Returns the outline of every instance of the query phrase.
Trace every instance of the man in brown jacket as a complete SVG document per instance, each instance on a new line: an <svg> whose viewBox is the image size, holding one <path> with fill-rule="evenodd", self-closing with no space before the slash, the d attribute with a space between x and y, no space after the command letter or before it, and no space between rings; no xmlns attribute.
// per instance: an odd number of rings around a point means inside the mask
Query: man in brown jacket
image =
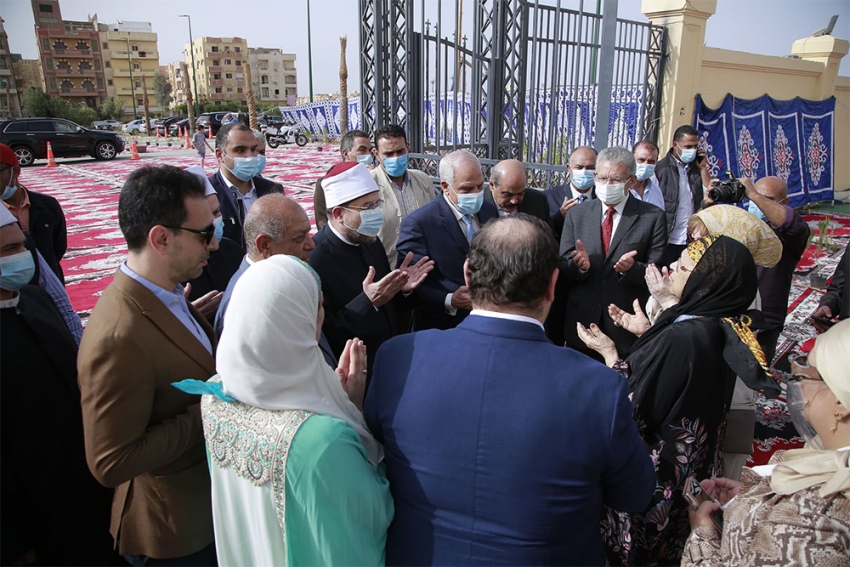
<svg viewBox="0 0 850 567"><path fill-rule="evenodd" d="M93 311L80 346L78 362L87 463L98 482L115 489L110 530L120 553L133 565L214 565L214 551L209 479L198 396L183 393L170 384L189 378L205 380L215 373L215 335L209 324L184 298L181 283L199 276L211 250L217 249L211 210L204 198L204 185L198 177L174 167L140 167L129 176L120 194L118 209L119 224L128 244L128 255Z"/></svg>

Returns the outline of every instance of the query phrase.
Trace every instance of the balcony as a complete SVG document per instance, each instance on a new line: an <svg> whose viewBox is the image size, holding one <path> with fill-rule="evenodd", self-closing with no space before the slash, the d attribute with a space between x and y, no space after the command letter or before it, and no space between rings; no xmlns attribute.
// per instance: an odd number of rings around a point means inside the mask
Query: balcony
<svg viewBox="0 0 850 567"><path fill-rule="evenodd" d="M210 66L208 69L208 73L218 73L222 72L222 67L220 66Z"/></svg>
<svg viewBox="0 0 850 567"><path fill-rule="evenodd" d="M208 95L211 100L225 100L225 94L223 93L212 93Z"/></svg>
<svg viewBox="0 0 850 567"><path fill-rule="evenodd" d="M223 80L219 79L213 79L209 81L209 85L214 87L217 86L222 86L223 84Z"/></svg>
<svg viewBox="0 0 850 567"><path fill-rule="evenodd" d="M93 57L90 50L64 49L52 49L52 52L56 55L64 57L72 57L77 58L82 57L89 58Z"/></svg>
<svg viewBox="0 0 850 567"><path fill-rule="evenodd" d="M62 88L58 89L60 96L90 96L98 93L99 90L105 93L105 89L98 89L94 87L89 89L85 88Z"/></svg>

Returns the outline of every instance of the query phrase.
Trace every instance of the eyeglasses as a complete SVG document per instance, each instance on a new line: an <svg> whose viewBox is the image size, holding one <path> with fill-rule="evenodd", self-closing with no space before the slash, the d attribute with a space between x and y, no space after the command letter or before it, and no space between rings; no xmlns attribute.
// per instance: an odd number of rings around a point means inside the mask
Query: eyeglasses
<svg viewBox="0 0 850 567"><path fill-rule="evenodd" d="M365 204L361 207L352 207L354 206L346 207L342 207L342 208L355 211L370 210L374 210L379 208L383 205L384 201L382 199L378 199L377 201Z"/></svg>
<svg viewBox="0 0 850 567"><path fill-rule="evenodd" d="M213 225L208 226L205 230L192 229L186 227L178 226L160 225L173 230L184 230L192 233L202 237L206 244L206 246L210 244L215 234Z"/></svg>

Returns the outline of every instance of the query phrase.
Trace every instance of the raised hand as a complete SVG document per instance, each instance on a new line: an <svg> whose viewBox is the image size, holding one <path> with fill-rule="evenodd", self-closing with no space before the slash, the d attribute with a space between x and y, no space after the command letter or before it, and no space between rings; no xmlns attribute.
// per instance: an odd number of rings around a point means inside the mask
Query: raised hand
<svg viewBox="0 0 850 567"><path fill-rule="evenodd" d="M609 367L613 367L619 358L617 350L613 340L603 333L596 324L592 324L587 328L578 321L576 325L578 337L585 343L587 347L601 354Z"/></svg>
<svg viewBox="0 0 850 567"><path fill-rule="evenodd" d="M378 281L374 283L374 279L376 271L374 267L370 266L368 273L362 284L364 292L375 307L379 308L393 299L393 298L408 282L408 273L399 269L394 270Z"/></svg>
<svg viewBox="0 0 850 567"><path fill-rule="evenodd" d="M366 367L367 356L366 347L362 340L355 338L347 341L339 360L338 366L335 371L343 388L357 408L362 411L367 372Z"/></svg>
<svg viewBox="0 0 850 567"><path fill-rule="evenodd" d="M621 309L613 303L608 306L608 313L616 325L621 327L639 337L649 329L650 325L649 320L641 309L639 300L635 299L633 303L634 314L631 314Z"/></svg>
<svg viewBox="0 0 850 567"><path fill-rule="evenodd" d="M220 303L223 296L223 292L213 290L191 302L191 303L205 319L210 319L215 316ZM184 289L184 298L188 299L191 292L191 283L187 283Z"/></svg>
<svg viewBox="0 0 850 567"><path fill-rule="evenodd" d="M645 280L651 295L652 295L664 310L678 303L678 299L670 293L672 282L667 267L662 267L662 271L659 272L658 268L653 264L647 266L645 274Z"/></svg>
<svg viewBox="0 0 850 567"><path fill-rule="evenodd" d="M576 249L571 252L571 257L579 269L584 272L588 271L591 266L589 258L581 240L576 240Z"/></svg>
<svg viewBox="0 0 850 567"><path fill-rule="evenodd" d="M579 204L578 198L565 197L563 203L559 208L561 216L566 216L567 212L572 208Z"/></svg>
<svg viewBox="0 0 850 567"><path fill-rule="evenodd" d="M634 266L635 262L634 258L637 254L637 250L633 250L622 255L614 266L614 270L619 273L625 273Z"/></svg>
<svg viewBox="0 0 850 567"><path fill-rule="evenodd" d="M397 270L406 273L408 278L401 290L406 293L416 289L426 278L428 274L433 268L435 263L426 256L422 258L415 264L411 266L413 256L413 252L408 252L402 264Z"/></svg>

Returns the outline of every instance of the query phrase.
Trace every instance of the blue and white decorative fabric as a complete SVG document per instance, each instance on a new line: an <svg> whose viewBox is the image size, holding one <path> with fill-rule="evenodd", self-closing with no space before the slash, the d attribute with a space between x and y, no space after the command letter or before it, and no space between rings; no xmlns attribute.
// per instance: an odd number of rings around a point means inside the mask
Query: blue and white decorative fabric
<svg viewBox="0 0 850 567"><path fill-rule="evenodd" d="M707 108L698 94L696 103L695 126L699 133L699 144L707 153L712 177L723 179L726 171L731 171L735 177L748 177L754 181L769 174L787 181L791 207L797 207L807 203L833 199L834 145L834 119L835 97L820 101L811 101L798 98L788 101L781 101L765 96L752 100L738 99L729 94L718 109Z"/></svg>

